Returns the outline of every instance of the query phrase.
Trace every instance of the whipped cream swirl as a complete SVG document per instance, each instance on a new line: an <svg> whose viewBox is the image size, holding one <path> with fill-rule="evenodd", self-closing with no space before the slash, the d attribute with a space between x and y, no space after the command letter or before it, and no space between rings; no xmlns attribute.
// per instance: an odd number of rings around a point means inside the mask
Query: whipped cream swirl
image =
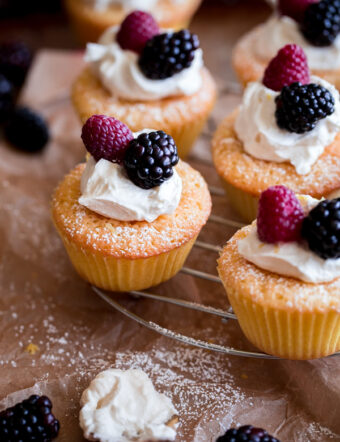
<svg viewBox="0 0 340 442"><path fill-rule="evenodd" d="M235 129L238 137L243 143L244 150L253 157L264 160L275 162L290 162L295 168L298 174L306 174L310 172L312 166L317 160L327 146L333 142L340 129L340 101L339 94L335 87L326 81L315 76L311 76L311 83L319 84L329 90L335 100L335 109L333 113L317 122L316 127L311 131L301 134L293 133L279 128L276 121L275 114L276 107L275 100L279 93L268 88L261 83L255 82L248 84L244 94L243 101L235 123Z"/></svg>
<svg viewBox="0 0 340 442"><path fill-rule="evenodd" d="M122 6L126 12L135 10L152 11L159 1L160 0L85 0L90 2L94 5L96 9L101 10L105 10L110 7L115 6ZM171 0L175 4L179 4L186 0Z"/></svg>
<svg viewBox="0 0 340 442"><path fill-rule="evenodd" d="M80 425L84 432L84 437L89 440L98 440L102 442L117 442L146 441L175 440L177 424L166 425L176 416L177 412L170 399L163 394L157 392L147 374L141 370L131 370L124 371L117 369L110 369L100 373L83 393L81 398Z"/></svg>
<svg viewBox="0 0 340 442"><path fill-rule="evenodd" d="M119 28L115 26L108 29L102 36L97 44L93 43L88 43L85 55L85 61L90 64L95 74L101 81L104 87L114 96L124 99L134 101L150 101L178 95L192 95L200 89L202 84L201 70L203 66L203 54L201 49L196 49L194 59L190 67L164 80L156 80L148 79L143 73L139 67L138 62L138 54L132 51L122 49L116 41L116 35Z"/></svg>
<svg viewBox="0 0 340 442"><path fill-rule="evenodd" d="M301 46L305 52L307 57L310 69L315 70L331 70L340 68L340 34L335 40L332 45L325 47L320 47L314 46L305 39L299 28L299 24L294 20L287 16L275 15L257 29L253 35L254 39L250 42L251 46L250 50L264 60L268 60L274 57L281 48L287 44L292 43Z"/></svg>
<svg viewBox="0 0 340 442"><path fill-rule="evenodd" d="M240 255L260 268L285 276L292 277L310 283L323 283L332 281L340 276L340 259L323 259L309 249L305 242L292 242L272 244L262 242L258 237L256 221L251 226L249 234L238 242L238 250ZM306 214L320 202L320 201L309 196L303 196L299 198L306 212Z"/></svg>

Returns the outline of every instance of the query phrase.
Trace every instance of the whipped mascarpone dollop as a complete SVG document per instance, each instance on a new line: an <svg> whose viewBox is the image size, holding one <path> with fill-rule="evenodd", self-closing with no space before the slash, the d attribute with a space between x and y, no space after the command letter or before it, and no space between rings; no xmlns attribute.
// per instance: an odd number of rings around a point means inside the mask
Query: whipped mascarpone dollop
<svg viewBox="0 0 340 442"><path fill-rule="evenodd" d="M245 91L241 107L235 123L235 129L238 137L243 143L244 150L253 157L264 160L275 162L289 162L294 166L298 174L306 174L310 172L312 166L317 160L327 146L333 142L340 129L340 102L339 93L333 85L318 77L312 76L309 82L318 84L329 90L334 99L335 109L332 114L318 121L314 129L303 134L289 132L278 127L275 116L276 106L275 99L280 93L268 88L259 82L253 82L248 85Z"/></svg>
<svg viewBox="0 0 340 442"><path fill-rule="evenodd" d="M123 50L116 41L116 35L119 28L115 26L110 28L105 32L97 43L88 43L85 55L85 61L89 63L92 68L95 75L99 78L103 85L112 95L123 99L135 101L150 101L178 95L192 95L200 89L202 84L201 70L203 66L203 54L201 49L196 49L194 59L191 66L176 74L171 77L161 80L153 80L146 77L138 66L138 54L129 50Z"/></svg>
<svg viewBox="0 0 340 442"><path fill-rule="evenodd" d="M258 237L256 221L251 226L249 234L238 242L238 250L240 255L260 268L285 276L292 277L310 283L323 283L332 281L340 276L340 259L323 259L309 249L307 245L303 242L292 242L272 244L262 242ZM319 203L320 201L309 196L298 197L307 213Z"/></svg>
<svg viewBox="0 0 340 442"><path fill-rule="evenodd" d="M176 430L177 424L167 425L175 417L177 413L170 399L166 396L157 392L147 374L141 370L131 370L124 371L116 369L109 369L99 374L81 396L80 425L84 432L84 437L89 440L104 442L114 442L147 441L174 440L176 436Z"/></svg>
<svg viewBox="0 0 340 442"><path fill-rule="evenodd" d="M112 6L122 6L126 12L136 10L151 11L157 4L160 0L89 0L94 5L96 9L100 10L104 10ZM177 4L184 3L182 2L186 0L172 0L172 3Z"/></svg>
<svg viewBox="0 0 340 442"><path fill-rule="evenodd" d="M255 32L252 42L252 46L251 51L264 60L272 59L282 47L290 43L296 44L302 47L307 57L310 69L315 70L331 70L340 68L340 34L335 40L332 45L325 47L320 47L314 46L306 40L301 31L297 22L288 16L275 15L259 27Z"/></svg>

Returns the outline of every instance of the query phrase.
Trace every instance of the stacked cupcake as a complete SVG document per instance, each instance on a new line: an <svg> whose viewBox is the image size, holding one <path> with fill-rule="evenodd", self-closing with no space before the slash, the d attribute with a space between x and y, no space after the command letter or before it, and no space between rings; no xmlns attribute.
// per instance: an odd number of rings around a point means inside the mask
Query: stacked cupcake
<svg viewBox="0 0 340 442"><path fill-rule="evenodd" d="M306 194L316 198L325 197L340 186L340 106L339 93L333 85L316 76L310 76L306 57L301 47L294 45L288 45L281 49L275 58L269 63L262 81L250 83L246 88L240 108L227 117L218 128L213 140L213 157L215 166L233 206L248 222L256 218L258 199L262 191L273 185L284 184L299 194Z"/></svg>
<svg viewBox="0 0 340 442"><path fill-rule="evenodd" d="M165 28L181 29L187 26L202 0L66 0L65 5L74 28L80 40L85 43L92 41L96 41L99 37L107 28L120 24L128 13L136 9L154 13L155 17L160 25Z"/></svg>
<svg viewBox="0 0 340 442"><path fill-rule="evenodd" d="M261 78L268 62L277 52L283 46L287 44L297 44L303 48L307 56L312 73L332 83L340 90L340 0L280 0L277 5L277 9L270 19L245 35L237 44L233 53L233 66L243 86L252 81L256 81Z"/></svg>
<svg viewBox="0 0 340 442"><path fill-rule="evenodd" d="M114 27L107 30L97 44L88 44L85 58L89 65L75 82L72 95L73 103L83 123L93 114L105 114L119 119L136 132L147 127L163 130L175 138L181 158L186 155L201 131L215 102L216 94L215 84L209 72L203 65L203 58L198 37L187 30L162 32L151 15L141 11L134 11L124 21L120 27Z"/></svg>

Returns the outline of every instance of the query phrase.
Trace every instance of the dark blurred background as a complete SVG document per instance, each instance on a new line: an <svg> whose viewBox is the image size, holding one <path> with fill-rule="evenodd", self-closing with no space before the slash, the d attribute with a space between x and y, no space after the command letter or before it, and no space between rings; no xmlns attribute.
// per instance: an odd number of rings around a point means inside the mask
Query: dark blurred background
<svg viewBox="0 0 340 442"><path fill-rule="evenodd" d="M62 0L0 0L0 41L12 39L25 41L33 50L41 47L56 48L76 48L80 46L69 27L68 20L63 11L62 4ZM264 0L205 0L201 8L231 8L229 10L248 7L251 15L251 9L258 11L258 8L269 9Z"/></svg>

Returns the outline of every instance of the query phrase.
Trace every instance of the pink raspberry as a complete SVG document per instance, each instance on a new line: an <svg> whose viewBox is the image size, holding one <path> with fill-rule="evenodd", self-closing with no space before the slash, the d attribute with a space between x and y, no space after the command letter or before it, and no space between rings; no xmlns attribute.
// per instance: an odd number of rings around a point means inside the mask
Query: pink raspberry
<svg viewBox="0 0 340 442"><path fill-rule="evenodd" d="M117 41L123 50L125 49L133 51L140 54L148 40L160 33L159 27L152 15L142 11L134 11L125 18L121 25L117 35Z"/></svg>
<svg viewBox="0 0 340 442"><path fill-rule="evenodd" d="M263 84L267 87L275 91L280 91L284 86L288 86L295 82L299 82L302 84L308 84L310 80L309 70L306 56L302 48L294 44L288 44L279 50L277 54L270 62L264 73Z"/></svg>
<svg viewBox="0 0 340 442"><path fill-rule="evenodd" d="M133 134L129 128L123 123L115 118L102 115L93 115L87 120L82 129L81 137L87 150L94 158L97 162L101 159L105 159L112 162L121 163L123 160L128 144L133 138Z"/></svg>
<svg viewBox="0 0 340 442"><path fill-rule="evenodd" d="M314 3L319 0L279 0L278 5L278 9L281 14L284 15L288 16L299 22L302 22L304 15L304 13L307 8L310 4Z"/></svg>
<svg viewBox="0 0 340 442"><path fill-rule="evenodd" d="M300 237L301 228L304 217L304 212L302 207L294 192L282 185L270 187L260 195L257 219L257 229L260 240L267 243L299 241Z"/></svg>

